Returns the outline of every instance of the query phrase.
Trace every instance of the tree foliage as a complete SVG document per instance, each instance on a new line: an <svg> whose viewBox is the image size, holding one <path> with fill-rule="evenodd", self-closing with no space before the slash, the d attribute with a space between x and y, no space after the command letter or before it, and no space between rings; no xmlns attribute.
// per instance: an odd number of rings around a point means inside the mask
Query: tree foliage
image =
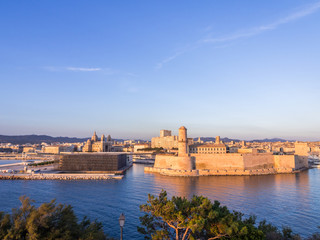
<svg viewBox="0 0 320 240"><path fill-rule="evenodd" d="M264 235L262 231L254 227L254 218L242 220L243 214L236 212L230 212L225 206L221 206L217 200L213 204L208 198L201 196L193 196L191 200L180 197L173 197L169 200L165 191L161 191L158 198L149 194L147 204L141 205L140 209L148 214L140 218L142 227L138 227L138 231L145 235L145 239L221 239L225 238L232 239L262 239Z"/></svg>
<svg viewBox="0 0 320 240"><path fill-rule="evenodd" d="M195 239L199 240L206 239L229 239L258 240L262 239L273 240L284 240L286 239L297 240L301 239L299 235L294 234L290 228L284 227L281 231L276 227L263 221L256 225L256 216L251 216L245 219L243 213L228 210L226 206L221 206L218 201L211 202L208 198L201 196L193 196L190 201L185 198L177 197L173 196L172 199L168 199L166 192L162 190L158 197L149 194L147 204L141 205L140 210L147 213L140 218L141 226L137 228L139 233L145 235L145 239L178 239L176 240ZM320 234L314 234L310 239L317 240Z"/></svg>
<svg viewBox="0 0 320 240"><path fill-rule="evenodd" d="M30 203L34 202L27 197L23 196L20 199L22 204L20 208L12 210L12 214L5 214L0 211L0 239L7 240L40 240L44 239L53 240L55 239L72 240L76 239L81 240L100 240L107 239L102 229L102 224L96 221L92 222L85 217L79 224L71 205L56 204L55 199L48 203L44 203L37 208Z"/></svg>

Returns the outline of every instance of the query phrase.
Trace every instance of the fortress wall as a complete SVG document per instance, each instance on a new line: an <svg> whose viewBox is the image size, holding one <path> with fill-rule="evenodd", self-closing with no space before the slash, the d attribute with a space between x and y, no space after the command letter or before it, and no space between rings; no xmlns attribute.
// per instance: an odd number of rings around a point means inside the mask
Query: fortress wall
<svg viewBox="0 0 320 240"><path fill-rule="evenodd" d="M241 174L239 173L248 174L255 174L256 170L258 175L262 171L267 171L263 173L273 174L277 172L290 172L308 167L308 161L306 157L294 155L272 155L272 153L247 154L231 153L226 154L189 154L193 158L187 157L181 157L170 155L157 155L156 158L154 168L162 172L166 169L171 171L176 170L180 171L183 170L187 171L194 170L201 171L201 175L205 175L228 174ZM209 172L202 172L207 171Z"/></svg>
<svg viewBox="0 0 320 240"><path fill-rule="evenodd" d="M307 156L293 155L274 155L275 167L278 168L291 168L295 170L303 169L308 168L308 158Z"/></svg>
<svg viewBox="0 0 320 240"><path fill-rule="evenodd" d="M296 157L295 155L274 155L274 162L275 168L288 168L295 169L295 165Z"/></svg>
<svg viewBox="0 0 320 240"><path fill-rule="evenodd" d="M156 155L154 167L157 168L170 168L170 167L177 157L172 155L171 156L167 155Z"/></svg>
<svg viewBox="0 0 320 240"><path fill-rule="evenodd" d="M293 155L295 156L295 169L299 169L308 168L309 166L308 160L308 156Z"/></svg>
<svg viewBox="0 0 320 240"><path fill-rule="evenodd" d="M189 157L181 157L169 155L156 155L155 161L154 168L175 169L180 170L192 170L194 167L194 159Z"/></svg>
<svg viewBox="0 0 320 240"><path fill-rule="evenodd" d="M273 168L274 166L274 156L271 154L273 153L261 153L257 154L243 154L244 164L244 168L247 170L260 169L264 169Z"/></svg>
<svg viewBox="0 0 320 240"><path fill-rule="evenodd" d="M204 169L211 170L226 170L224 169L233 170L244 170L244 165L243 156L240 154L235 154L230 153L226 154L189 154L194 157L195 157L195 168L198 170Z"/></svg>

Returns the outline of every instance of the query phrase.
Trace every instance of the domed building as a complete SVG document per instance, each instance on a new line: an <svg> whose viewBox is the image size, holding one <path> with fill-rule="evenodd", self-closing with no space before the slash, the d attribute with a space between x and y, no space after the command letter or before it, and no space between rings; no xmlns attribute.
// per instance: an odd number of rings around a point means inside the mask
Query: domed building
<svg viewBox="0 0 320 240"><path fill-rule="evenodd" d="M83 148L83 152L111 152L112 150L112 140L110 135L108 136L107 141L104 135L102 135L100 140L99 140L97 135L95 131L93 135L90 140L89 138Z"/></svg>

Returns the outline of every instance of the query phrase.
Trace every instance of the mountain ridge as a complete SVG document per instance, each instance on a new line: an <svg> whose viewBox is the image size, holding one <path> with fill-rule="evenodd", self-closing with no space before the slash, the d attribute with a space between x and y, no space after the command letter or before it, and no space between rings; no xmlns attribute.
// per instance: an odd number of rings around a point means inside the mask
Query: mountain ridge
<svg viewBox="0 0 320 240"><path fill-rule="evenodd" d="M47 135L41 135L32 134L28 135L0 135L0 143L24 144L28 143L33 144L39 144L43 142L48 143L62 142L67 143L83 142L87 141L90 137L85 138L69 137L64 137L60 136L58 137L54 137ZM286 142L287 140L279 138L266 138L261 140L257 139L248 141L245 142ZM234 141L237 142L243 141L238 139L233 139L225 137L226 138L221 138L221 141L226 142ZM200 137L201 139L202 140L206 142L211 141L215 141L215 137ZM123 139L114 139L112 140L119 141L123 141ZM198 138L192 138L197 142ZM293 140L289 140L290 142L295 141Z"/></svg>

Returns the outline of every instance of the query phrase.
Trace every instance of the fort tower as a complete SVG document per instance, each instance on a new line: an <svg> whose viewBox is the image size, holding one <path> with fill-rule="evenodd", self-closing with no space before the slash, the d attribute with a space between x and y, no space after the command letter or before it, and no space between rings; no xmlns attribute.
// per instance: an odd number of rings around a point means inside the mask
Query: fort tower
<svg viewBox="0 0 320 240"><path fill-rule="evenodd" d="M179 128L179 132L178 145L178 155L181 156L187 156L189 152L188 149L188 144L187 133L187 129L183 126Z"/></svg>

